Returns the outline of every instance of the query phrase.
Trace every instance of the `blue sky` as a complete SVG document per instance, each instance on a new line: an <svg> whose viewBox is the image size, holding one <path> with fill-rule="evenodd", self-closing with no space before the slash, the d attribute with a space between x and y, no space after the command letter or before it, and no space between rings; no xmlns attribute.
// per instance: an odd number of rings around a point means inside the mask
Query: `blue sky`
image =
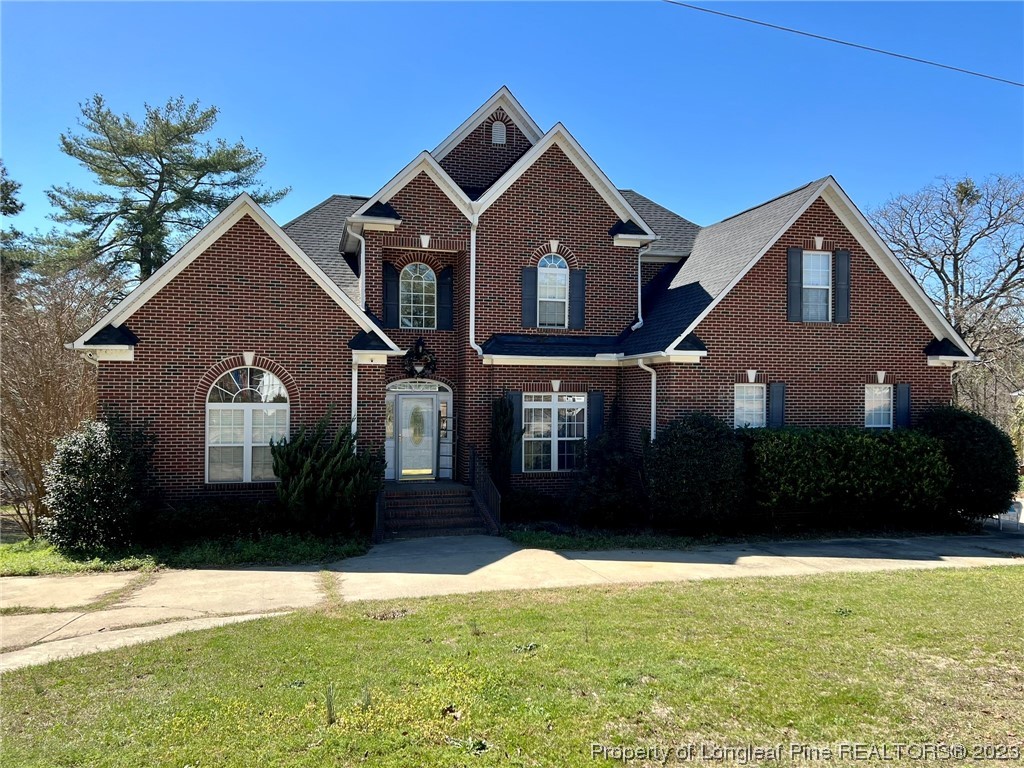
<svg viewBox="0 0 1024 768"><path fill-rule="evenodd" d="M282 224L334 192L371 195L423 148L431 149L501 85L506 83L544 130L561 120L619 187L631 187L701 224L707 224L831 172L864 210L896 194L916 190L938 176L1024 171L1024 89L778 32L659 3L128 3L1 3L2 155L12 176L23 184L20 228L48 227L44 189L56 183L88 184L88 176L58 149L58 134L74 126L80 101L101 92L116 111L140 113L143 102L160 103L177 94L221 107L218 135L257 147L268 157L264 180L294 190L270 212ZM1024 77L1024 3L938 2L882 3L705 3L716 9L1022 81Z"/></svg>

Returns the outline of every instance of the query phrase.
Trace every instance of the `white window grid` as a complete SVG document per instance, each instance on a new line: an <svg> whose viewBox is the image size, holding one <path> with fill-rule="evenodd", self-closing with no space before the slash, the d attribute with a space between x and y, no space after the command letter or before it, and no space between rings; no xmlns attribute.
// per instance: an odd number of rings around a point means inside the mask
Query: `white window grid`
<svg viewBox="0 0 1024 768"><path fill-rule="evenodd" d="M734 426L738 428L745 427L761 428L766 426L766 384L745 384L736 384L734 391Z"/></svg>
<svg viewBox="0 0 1024 768"><path fill-rule="evenodd" d="M404 267L400 276L400 327L405 328L436 329L436 278L433 270L425 264L415 263Z"/></svg>
<svg viewBox="0 0 1024 768"><path fill-rule="evenodd" d="M537 311L538 327L563 328L568 327L569 279L569 270L565 259L556 254L548 254L541 258L538 264L538 284L537 288L538 306Z"/></svg>
<svg viewBox="0 0 1024 768"><path fill-rule="evenodd" d="M567 394L523 393L523 471L528 472L572 471L579 468L577 458L587 435L587 398L585 394Z"/></svg>
<svg viewBox="0 0 1024 768"><path fill-rule="evenodd" d="M802 274L802 319L806 322L832 322L832 253L817 251L805 251L803 255Z"/></svg>
<svg viewBox="0 0 1024 768"><path fill-rule="evenodd" d="M889 384L867 384L865 388L865 407L864 424L865 428L888 429L893 428L893 386Z"/></svg>

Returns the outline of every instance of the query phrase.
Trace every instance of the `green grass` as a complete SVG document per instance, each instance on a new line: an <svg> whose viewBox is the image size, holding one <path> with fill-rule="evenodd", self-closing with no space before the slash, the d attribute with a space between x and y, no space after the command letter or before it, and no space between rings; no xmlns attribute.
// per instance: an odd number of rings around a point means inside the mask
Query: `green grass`
<svg viewBox="0 0 1024 768"><path fill-rule="evenodd" d="M237 625L5 674L0 705L5 764L24 766L585 766L614 763L592 760L592 743L626 746L743 745L929 742L1019 745L1024 732L1023 681L1019 642L1024 633L1024 567L857 574L484 594L360 604ZM328 725L328 689L333 690L334 722Z"/></svg>
<svg viewBox="0 0 1024 768"><path fill-rule="evenodd" d="M263 564L282 565L333 561L365 553L368 545L361 541L323 539L310 536L275 534L253 539L247 538L214 540L185 545L102 557L75 557L58 552L45 540L25 540L10 544L0 544L0 576L64 574L103 571L151 570L162 567L177 568L191 568Z"/></svg>

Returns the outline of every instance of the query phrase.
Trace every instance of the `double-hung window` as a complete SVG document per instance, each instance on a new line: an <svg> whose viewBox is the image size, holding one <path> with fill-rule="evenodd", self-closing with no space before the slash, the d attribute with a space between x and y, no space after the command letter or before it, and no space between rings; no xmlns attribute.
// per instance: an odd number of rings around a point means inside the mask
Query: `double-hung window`
<svg viewBox="0 0 1024 768"><path fill-rule="evenodd" d="M579 468L587 422L586 411L587 399L585 394L535 394L525 393L523 397L523 470L529 472L558 471L571 471Z"/></svg>
<svg viewBox="0 0 1024 768"><path fill-rule="evenodd" d="M537 294L538 302L537 323L538 327L559 328L568 328L569 282L569 270L565 259L555 254L549 254L540 259L537 272L538 278Z"/></svg>
<svg viewBox="0 0 1024 768"><path fill-rule="evenodd" d="M751 384L736 384L734 392L734 426L738 428L745 427L764 427L766 423L766 388L764 384Z"/></svg>
<svg viewBox="0 0 1024 768"><path fill-rule="evenodd" d="M275 481L270 446L271 439L277 441L289 436L289 409L288 394L281 380L268 371L251 367L243 367L227 372L216 381L209 392L207 404L206 453L207 483Z"/></svg>
<svg viewBox="0 0 1024 768"><path fill-rule="evenodd" d="M802 267L802 318L804 322L830 322L832 302L832 254L828 252L812 251L804 251Z"/></svg>
<svg viewBox="0 0 1024 768"><path fill-rule="evenodd" d="M424 263L414 263L406 266L401 272L399 290L400 328L435 329L437 324L437 283L434 271Z"/></svg>
<svg viewBox="0 0 1024 768"><path fill-rule="evenodd" d="M868 428L892 429L893 425L893 386L889 384L867 384L865 388L865 408L864 425Z"/></svg>

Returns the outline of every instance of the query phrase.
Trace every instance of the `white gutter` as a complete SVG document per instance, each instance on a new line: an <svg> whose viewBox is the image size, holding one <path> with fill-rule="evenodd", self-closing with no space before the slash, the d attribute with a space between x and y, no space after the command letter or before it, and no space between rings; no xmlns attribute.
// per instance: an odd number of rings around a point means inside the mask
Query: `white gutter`
<svg viewBox="0 0 1024 768"><path fill-rule="evenodd" d="M469 343L471 347L479 356L483 355L482 347L476 343L475 334L476 327L475 320L476 274L476 254L477 228L480 214L474 214L470 221L471 225L470 248L470 284L469 288L470 294L469 319Z"/></svg>
<svg viewBox="0 0 1024 768"><path fill-rule="evenodd" d="M365 258L365 238L356 233L352 225L347 225L347 232L358 240L360 244L360 248L359 267L360 271L359 278L359 306L360 310L365 310L366 300ZM353 408L356 406L353 400Z"/></svg>
<svg viewBox="0 0 1024 768"><path fill-rule="evenodd" d="M656 411L657 381L657 374L655 369L647 364L642 359L638 359L637 364L640 368L649 372L651 376L650 395L650 439L652 443L655 439L657 426Z"/></svg>

